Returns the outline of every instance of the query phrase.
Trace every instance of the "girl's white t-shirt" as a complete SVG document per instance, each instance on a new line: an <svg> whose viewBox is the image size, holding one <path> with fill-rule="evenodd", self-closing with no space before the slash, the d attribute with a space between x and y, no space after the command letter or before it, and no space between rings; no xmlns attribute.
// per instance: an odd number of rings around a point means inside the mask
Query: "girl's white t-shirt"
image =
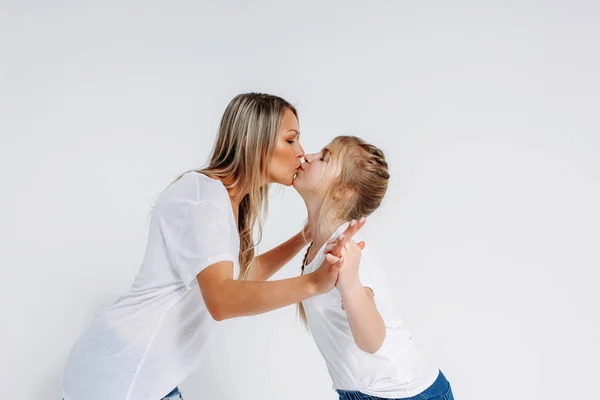
<svg viewBox="0 0 600 400"><path fill-rule="evenodd" d="M405 398L418 395L434 383L440 371L418 351L409 332L397 314L388 284L381 266L377 259L372 245L368 243L361 255L359 275L362 285L373 290L376 306L384 321L386 328L386 336L382 347L373 355L359 349L354 341L346 313L342 308L342 300L340 292L335 288L327 293L307 299L303 303L311 333L325 361L335 389L355 391L359 391L372 396L384 398ZM312 261L305 268L304 273L310 273L317 269L324 260L324 244ZM330 238L338 237L347 227L347 223L339 227ZM362 240L359 232L353 239L357 242Z"/></svg>
<svg viewBox="0 0 600 400"><path fill-rule="evenodd" d="M189 172L167 188L158 200L152 212L147 247L142 265L129 292L101 314L76 342L68 358L63 383L63 396L65 400L138 400L159 399L166 395L197 367L206 353L210 337L218 325L207 310L196 279L197 274L210 265L222 261L232 261L234 266L234 278L239 275L239 236L227 190L221 182L196 172Z"/></svg>

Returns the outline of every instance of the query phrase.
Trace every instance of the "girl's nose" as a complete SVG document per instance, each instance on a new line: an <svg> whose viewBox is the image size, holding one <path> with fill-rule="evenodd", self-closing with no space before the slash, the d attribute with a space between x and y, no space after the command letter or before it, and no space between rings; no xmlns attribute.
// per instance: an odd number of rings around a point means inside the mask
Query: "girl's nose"
<svg viewBox="0 0 600 400"><path fill-rule="evenodd" d="M306 162L310 163L315 160L316 155L314 154L306 154L304 158Z"/></svg>

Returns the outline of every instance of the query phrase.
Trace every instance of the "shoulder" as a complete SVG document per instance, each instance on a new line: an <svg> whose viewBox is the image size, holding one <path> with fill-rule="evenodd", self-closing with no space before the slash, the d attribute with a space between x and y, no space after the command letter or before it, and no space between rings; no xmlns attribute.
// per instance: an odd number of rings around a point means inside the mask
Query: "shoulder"
<svg viewBox="0 0 600 400"><path fill-rule="evenodd" d="M229 196L226 188L220 180L211 178L204 174L194 171L186 173L173 185L179 184L179 187L188 195L194 198L196 202L207 201L214 201L221 204L224 201L229 201Z"/></svg>
<svg viewBox="0 0 600 400"><path fill-rule="evenodd" d="M167 187L158 199L154 208L154 212L159 213L169 212L175 209L186 209L192 206L203 204L207 206L215 206L224 211L231 207L227 190L220 180L210 178L198 172L193 171L184 174L177 180Z"/></svg>

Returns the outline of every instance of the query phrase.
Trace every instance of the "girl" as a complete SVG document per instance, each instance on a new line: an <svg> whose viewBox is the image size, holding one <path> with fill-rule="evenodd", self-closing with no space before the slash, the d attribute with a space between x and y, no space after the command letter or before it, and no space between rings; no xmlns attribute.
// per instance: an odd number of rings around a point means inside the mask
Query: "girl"
<svg viewBox="0 0 600 400"><path fill-rule="evenodd" d="M426 360L416 348L409 333L395 313L392 299L380 266L372 249L351 240L343 246L341 267L335 290L301 301L299 314L307 324L326 363L332 380L341 400L352 399L390 399L449 400L453 398L449 383L441 372ZM385 157L379 149L355 137L342 136L336 138L319 153L307 155L294 182L294 186L306 202L309 224L313 229L313 242L306 253L302 268L303 274L314 273L326 256L333 262L339 259L328 253L338 244L337 239L351 220L371 214L380 205L387 188L389 176Z"/></svg>
<svg viewBox="0 0 600 400"><path fill-rule="evenodd" d="M63 400L157 400L162 398L181 399L177 386L200 362L206 352L208 341L219 320L262 313L299 302L332 289L337 279L339 266L328 263L301 277L271 282L255 282L267 280L306 245L306 235L302 232L267 253L254 257L253 227L261 224L261 217L266 210L269 183L291 185L305 153L299 143L299 130L296 109L286 101L276 96L251 93L235 97L225 110L209 163L206 168L184 174L162 193L152 212L147 247L142 265L128 293L101 314L76 342L67 360L63 384ZM345 233L348 240L362 225L357 223ZM339 255L343 245L342 240L334 252Z"/></svg>

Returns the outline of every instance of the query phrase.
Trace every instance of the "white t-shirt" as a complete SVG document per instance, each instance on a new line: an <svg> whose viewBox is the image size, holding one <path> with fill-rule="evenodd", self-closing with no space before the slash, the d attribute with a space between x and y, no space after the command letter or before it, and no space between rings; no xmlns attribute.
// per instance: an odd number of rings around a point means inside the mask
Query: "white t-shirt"
<svg viewBox="0 0 600 400"><path fill-rule="evenodd" d="M101 314L77 341L68 358L63 383L63 396L65 400L159 400L183 381L199 364L206 352L208 341L217 324L206 308L195 276L206 267L220 261L232 261L234 265L234 278L239 275L239 236L227 190L220 181L195 172L190 172L166 189L157 202L152 213L146 252L142 265L129 292Z"/></svg>
<svg viewBox="0 0 600 400"><path fill-rule="evenodd" d="M335 389L357 391L376 397L389 398L404 398L418 395L434 383L440 371L418 351L409 333L396 313L392 296L380 264L375 256L372 244L368 243L361 255L359 278L363 286L371 288L375 295L374 300L386 326L386 336L382 347L373 355L359 349L353 339L346 313L342 308L342 300L340 292L335 288L328 293L310 298L303 302L309 326L314 339L325 361ZM317 269L324 260L324 244L312 261L305 268L305 273L310 273ZM337 229L331 238L338 236L344 231L347 223ZM361 240L359 233L353 238L357 242Z"/></svg>

